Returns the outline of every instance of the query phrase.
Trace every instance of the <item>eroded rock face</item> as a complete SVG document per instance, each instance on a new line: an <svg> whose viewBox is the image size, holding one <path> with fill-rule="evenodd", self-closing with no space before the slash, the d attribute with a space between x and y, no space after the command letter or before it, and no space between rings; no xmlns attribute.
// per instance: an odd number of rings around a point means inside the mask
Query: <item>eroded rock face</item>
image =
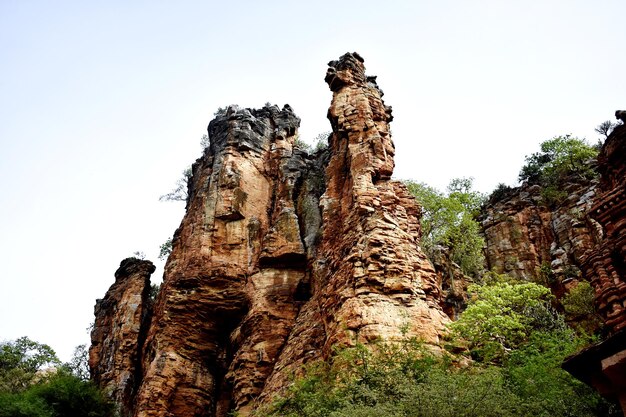
<svg viewBox="0 0 626 417"><path fill-rule="evenodd" d="M566 291L581 278L580 266L582 260L593 248L598 231L597 225L587 219L585 214L595 202L597 190L597 181L576 180L569 183L566 190L568 194L567 199L555 208L549 208L542 200L542 188L538 185L525 184L501 200L486 206L481 219L481 224L485 235L487 267L499 273L506 273L519 279L538 282L551 287L558 296Z"/></svg>
<svg viewBox="0 0 626 417"><path fill-rule="evenodd" d="M362 58L354 52L330 63L326 79L334 95L328 114L333 130L327 149L310 156L294 147L299 121L290 108L266 107L259 110L229 108L209 124L210 146L193 166L186 214L173 239L173 249L165 268L164 280L143 342L138 390L133 396L134 416L225 416L233 409L246 416L257 401L269 400L286 387L305 362L329 357L334 346L402 337L403 331L436 346L448 319L439 306L441 294L435 271L419 247L419 207L404 185L392 180L394 148L389 131L391 108L384 105L374 77L366 77Z"/></svg>
<svg viewBox="0 0 626 417"><path fill-rule="evenodd" d="M299 284L305 280L306 252L296 211L299 184L307 172L306 155L293 149L299 120L287 105L281 110L274 106L256 110L229 108L209 124L210 147L194 165L186 216L175 235L172 252L167 262L163 284L145 346L144 377L136 399L136 416L191 416L224 415L232 408L242 409L259 394L292 327L299 308L296 294Z"/></svg>
<svg viewBox="0 0 626 417"><path fill-rule="evenodd" d="M600 228L600 236L592 251L583 257L581 265L584 275L591 283L595 292L594 300L598 311L604 322L608 335L606 339L568 358L562 367L576 377L592 386L602 395L619 401L623 412L626 417L626 229L626 126L620 125L615 128L602 147L598 159L601 177L598 195L595 203L588 212L589 219L596 222ZM623 122L626 112L618 110L615 115Z"/></svg>
<svg viewBox="0 0 626 417"><path fill-rule="evenodd" d="M400 338L402 330L436 345L448 319L439 306L440 292L434 270L418 246L420 209L403 184L389 179L393 169L394 148L387 125L391 119L391 108L385 106L374 78L365 76L362 58L356 54L346 54L337 61L330 62L326 80L334 94L328 114L333 130L329 145L330 157L326 171L326 189L320 200L323 221L317 254L310 264L312 297L301 309L293 331L271 377L266 384L262 399L266 398L286 385L291 374L298 373L300 364L328 356L332 345L351 345L358 341L366 343L380 337L387 339Z"/></svg>
<svg viewBox="0 0 626 417"><path fill-rule="evenodd" d="M595 290L595 300L598 311L602 317L609 332L614 333L626 329L626 126L618 125L603 145L598 160L601 174L600 193L594 206L590 209L588 214L591 219L599 224L601 228L601 237L591 253L584 258L582 266L585 275L590 281Z"/></svg>
<svg viewBox="0 0 626 417"><path fill-rule="evenodd" d="M322 294L322 311L327 313L326 324L327 346L352 340L370 341L377 337L393 338L399 336L402 325L409 325L409 332L436 344L446 318L438 306L440 294L434 270L419 247L419 209L412 196L402 183L390 180L394 165L393 157L395 152L388 125L392 119L390 107L384 105L381 91L376 84L375 77L365 77L362 57L357 54L346 54L337 61L330 62L326 80L334 94L328 116L334 131L330 143L331 156L326 172L327 186L321 201L323 221L322 240L316 278Z"/></svg>
<svg viewBox="0 0 626 417"><path fill-rule="evenodd" d="M156 268L150 261L129 258L122 261L119 268L115 273L115 282L109 289L103 299L97 300L95 308L95 321L91 336L91 345L89 353L89 363L93 380L113 399L122 406L122 416L128 416L137 385L141 377L139 365L141 346L145 335L149 309L150 276Z"/></svg>

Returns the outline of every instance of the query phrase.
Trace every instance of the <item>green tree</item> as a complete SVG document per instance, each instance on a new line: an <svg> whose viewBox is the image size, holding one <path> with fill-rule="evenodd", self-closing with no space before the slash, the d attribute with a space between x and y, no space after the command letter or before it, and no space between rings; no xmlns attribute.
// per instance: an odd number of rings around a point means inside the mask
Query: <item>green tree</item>
<svg viewBox="0 0 626 417"><path fill-rule="evenodd" d="M182 172L182 177L177 180L176 185L174 189L168 193L160 196L158 201L187 201L188 195L188 184L190 179L192 175L192 169L193 168L189 167Z"/></svg>
<svg viewBox="0 0 626 417"><path fill-rule="evenodd" d="M203 151L209 147L210 145L210 140L207 134L204 134L201 138L200 145Z"/></svg>
<svg viewBox="0 0 626 417"><path fill-rule="evenodd" d="M604 139L608 138L608 137L614 129L618 124L613 122L609 120L606 120L598 125L598 126L593 130L599 134L603 135Z"/></svg>
<svg viewBox="0 0 626 417"><path fill-rule="evenodd" d="M563 320L551 307L550 303L553 297L548 288L534 283L521 283L497 282L491 285L472 285L468 288L472 296L467 308L461 315L458 320L450 325L454 335L466 341L474 359L484 362L501 363L509 352L518 348L528 341L529 335L534 331L547 331L566 328Z"/></svg>
<svg viewBox="0 0 626 417"><path fill-rule="evenodd" d="M542 203L549 207L554 207L561 203L568 195L565 187L571 180L587 181L598 175L592 162L597 158L598 148L590 145L583 139L567 135L555 137L550 140L545 141L540 145L541 151L526 157L526 162L519 174L519 180L542 186Z"/></svg>
<svg viewBox="0 0 626 417"><path fill-rule="evenodd" d="M36 377L37 373L47 368L61 365L54 351L50 346L33 341L26 337L22 337L14 341L0 343L0 392L8 392L13 393L23 391L32 384Z"/></svg>
<svg viewBox="0 0 626 417"><path fill-rule="evenodd" d="M465 274L475 276L479 275L482 271L484 263L484 257L482 250L484 243L476 217L485 198L482 194L472 189L473 184L471 178L452 179L447 189L447 193L443 193L423 183L405 182L408 188L422 206L422 218L421 222L422 232L422 247L428 256L433 259L438 246L449 247L452 260L459 265Z"/></svg>
<svg viewBox="0 0 626 417"><path fill-rule="evenodd" d="M62 364L65 370L79 379L86 381L90 379L90 374L88 360L89 362L89 351L86 344L82 344L75 347L72 358L69 362Z"/></svg>
<svg viewBox="0 0 626 417"><path fill-rule="evenodd" d="M556 186L568 176L574 176L583 179L589 179L597 175L589 162L597 157L598 151L584 140L568 135L564 135L542 142L540 146L541 151L526 157L526 163L522 168L519 175L519 180L546 186Z"/></svg>
<svg viewBox="0 0 626 417"><path fill-rule="evenodd" d="M25 336L14 341L0 343L0 417L114 417L114 406L92 382L88 380L87 359L87 350L85 344L75 348L74 357L69 363L61 365L52 348L47 345L33 341Z"/></svg>
<svg viewBox="0 0 626 417"><path fill-rule="evenodd" d="M172 245L173 241L171 237L170 236L161 246L160 244L159 256L158 254L158 259L162 260L166 260L171 253L172 251Z"/></svg>

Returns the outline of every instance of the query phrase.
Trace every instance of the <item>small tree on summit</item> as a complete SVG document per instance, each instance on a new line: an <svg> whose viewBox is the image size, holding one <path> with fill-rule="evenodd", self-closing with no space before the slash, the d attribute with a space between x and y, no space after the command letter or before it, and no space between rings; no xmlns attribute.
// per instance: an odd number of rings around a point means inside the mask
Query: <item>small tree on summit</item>
<svg viewBox="0 0 626 417"><path fill-rule="evenodd" d="M592 162L598 156L598 149L581 139L568 135L555 137L550 140L545 141L540 145L541 151L526 157L526 163L522 168L519 174L519 181L526 181L531 184L539 184L542 188L542 199L545 206L553 207L561 203L567 196L567 192L564 188L570 180L590 180L598 175Z"/></svg>
<svg viewBox="0 0 626 417"><path fill-rule="evenodd" d="M188 182L192 175L191 167L189 167L182 172L182 177L177 180L176 185L174 189L168 193L160 196L158 201L186 201L188 197Z"/></svg>
<svg viewBox="0 0 626 417"><path fill-rule="evenodd" d="M588 162L597 157L598 150L590 145L583 139L576 138L569 135L553 137L553 139L542 142L540 146L541 151L526 157L526 162L519 174L519 180L543 185L550 184L554 184L565 177L573 174L583 178L590 178L594 176L595 172L590 166Z"/></svg>
<svg viewBox="0 0 626 417"><path fill-rule="evenodd" d="M599 134L603 135L605 139L606 139L617 125L617 124L609 120L606 120L598 125L594 130Z"/></svg>

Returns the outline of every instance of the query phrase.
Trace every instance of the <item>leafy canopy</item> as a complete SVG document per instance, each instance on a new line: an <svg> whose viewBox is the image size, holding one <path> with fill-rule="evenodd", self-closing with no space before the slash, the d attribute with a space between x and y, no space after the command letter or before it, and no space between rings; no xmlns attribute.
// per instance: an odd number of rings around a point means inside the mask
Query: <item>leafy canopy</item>
<svg viewBox="0 0 626 417"><path fill-rule="evenodd" d="M548 331L565 328L565 323L549 305L553 297L548 288L534 283L519 283L497 282L491 285L470 285L469 290L471 297L468 307L456 322L452 323L450 327L455 335L466 341L474 359L486 362L500 363L512 349L516 349L529 340L528 336L534 331Z"/></svg>
<svg viewBox="0 0 626 417"><path fill-rule="evenodd" d="M36 377L37 372L46 368L61 365L54 351L50 346L33 341L26 337L22 337L14 341L0 343L0 392L17 392L21 391L30 385Z"/></svg>
<svg viewBox="0 0 626 417"><path fill-rule="evenodd" d="M542 185L556 185L566 177L572 175L585 179L589 179L596 175L592 167L590 166L589 161L597 157L598 151L596 148L590 145L583 139L576 138L569 135L558 136L546 141L542 142L540 146L541 151L526 157L526 163L522 168L519 175L519 180Z"/></svg>
<svg viewBox="0 0 626 417"><path fill-rule="evenodd" d="M485 198L481 193L473 190L473 180L469 178L459 178L451 181L447 188L447 192L443 193L434 188L423 183L405 182L408 188L422 206L422 218L421 222L422 232L421 246L432 261L439 245L449 248L452 260L459 265L465 274L475 276L481 273L484 263L484 257L482 250L484 243L476 217Z"/></svg>
<svg viewBox="0 0 626 417"><path fill-rule="evenodd" d="M68 363L62 365L53 350L47 345L33 341L25 336L14 341L0 343L0 417L59 417L63 416L82 417L114 417L114 406L89 379L87 360L88 353L85 345L78 346L75 350L73 359Z"/></svg>

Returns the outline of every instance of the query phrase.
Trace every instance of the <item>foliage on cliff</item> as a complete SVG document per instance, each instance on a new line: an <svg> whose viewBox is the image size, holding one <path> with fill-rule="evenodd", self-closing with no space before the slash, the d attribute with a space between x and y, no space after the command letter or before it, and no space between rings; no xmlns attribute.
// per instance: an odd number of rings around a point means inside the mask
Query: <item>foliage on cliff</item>
<svg viewBox="0 0 626 417"><path fill-rule="evenodd" d="M449 247L452 260L459 265L464 273L471 276L476 276L482 271L484 263L484 256L482 252L484 241L480 233L480 226L476 220L477 215L484 200L484 195L472 189L472 178L461 178L451 180L445 193L425 184L409 181L405 182L409 190L416 198L422 207L422 236L421 243L423 249L432 261L437 246Z"/></svg>
<svg viewBox="0 0 626 417"><path fill-rule="evenodd" d="M574 180L588 180L594 178L597 174L592 163L598 155L598 149L581 139L568 135L564 135L542 142L540 146L540 151L526 157L526 162L519 174L519 181L526 181L531 184L540 184L543 188L542 195L545 205L553 206L559 203L568 195L563 188L567 181Z"/></svg>
<svg viewBox="0 0 626 417"><path fill-rule="evenodd" d="M294 381L285 396L266 409L257 411L257 415L300 417L387 416L434 416L621 416L618 406L604 401L590 388L561 369L562 360L577 350L585 341L563 325L563 319L548 308L549 296L543 287L527 283L500 283L473 288L475 295L453 331L450 346L469 345L474 360L469 365L458 366L468 360L451 354L432 354L416 339L404 339L397 343L383 342L367 347L360 345L338 351L332 363L317 362L307 368L305 377ZM476 353L478 345L483 349L493 341L499 342L505 339L496 365L491 357ZM466 333L463 329L479 324L483 327L474 334Z"/></svg>

